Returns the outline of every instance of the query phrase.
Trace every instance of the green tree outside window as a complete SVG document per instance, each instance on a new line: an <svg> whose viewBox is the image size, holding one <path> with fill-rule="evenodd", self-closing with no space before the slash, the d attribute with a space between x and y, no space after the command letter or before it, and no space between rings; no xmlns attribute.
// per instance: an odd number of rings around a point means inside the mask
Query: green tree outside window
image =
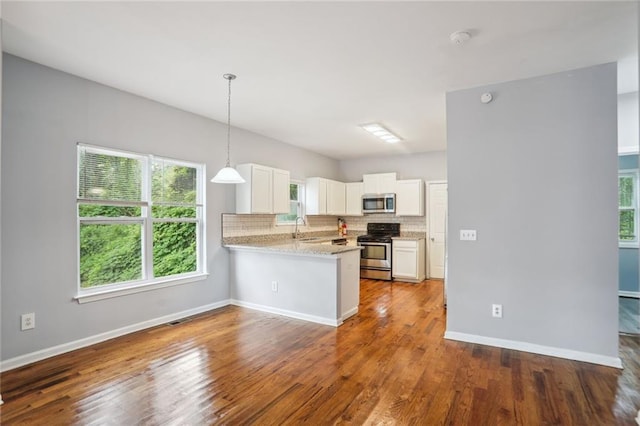
<svg viewBox="0 0 640 426"><path fill-rule="evenodd" d="M630 242L637 241L637 233L636 229L637 223L637 175L634 173L625 173L619 175L619 241L624 242Z"/></svg>

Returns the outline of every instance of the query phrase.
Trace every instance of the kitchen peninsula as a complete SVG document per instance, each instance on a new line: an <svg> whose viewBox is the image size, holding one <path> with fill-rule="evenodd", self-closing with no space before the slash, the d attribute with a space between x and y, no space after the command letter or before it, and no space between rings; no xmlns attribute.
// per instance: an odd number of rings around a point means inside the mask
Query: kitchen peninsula
<svg viewBox="0 0 640 426"><path fill-rule="evenodd" d="M359 271L360 247L353 245L332 245L330 239L323 241L319 239L313 241L291 240L284 240L277 242L252 242L224 244L230 251L230 291L232 304L327 325L338 326L345 320L358 312L359 298Z"/></svg>

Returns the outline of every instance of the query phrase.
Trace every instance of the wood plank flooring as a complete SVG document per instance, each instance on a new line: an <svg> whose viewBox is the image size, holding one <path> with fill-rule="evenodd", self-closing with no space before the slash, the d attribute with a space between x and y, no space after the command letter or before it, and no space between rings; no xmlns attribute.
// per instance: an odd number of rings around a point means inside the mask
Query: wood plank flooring
<svg viewBox="0 0 640 426"><path fill-rule="evenodd" d="M624 370L497 348L444 340L446 315L442 305L442 282L428 281L418 284L362 280L360 313L337 329L237 307L227 307L191 318L179 324L159 326L6 372L1 375L1 393L5 403L0 410L2 425L174 425L239 424L280 425L296 424L499 425L631 425L640 404L640 337L622 336L620 341Z"/></svg>

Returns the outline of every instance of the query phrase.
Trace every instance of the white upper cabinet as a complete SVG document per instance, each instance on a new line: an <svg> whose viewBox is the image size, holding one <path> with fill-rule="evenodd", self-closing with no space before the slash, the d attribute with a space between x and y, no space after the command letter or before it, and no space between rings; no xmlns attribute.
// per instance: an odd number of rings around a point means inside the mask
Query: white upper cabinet
<svg viewBox="0 0 640 426"><path fill-rule="evenodd" d="M289 212L289 172L285 170L271 168L271 167L250 163L237 165L236 169L246 182L242 184L236 184L236 214L280 214Z"/></svg>
<svg viewBox="0 0 640 426"><path fill-rule="evenodd" d="M345 215L345 183L332 180L327 180L327 214L332 215Z"/></svg>
<svg viewBox="0 0 640 426"><path fill-rule="evenodd" d="M387 173L367 174L363 175L364 191L365 194L375 194L394 193L396 188L396 173L395 172L391 173Z"/></svg>
<svg viewBox="0 0 640 426"><path fill-rule="evenodd" d="M396 197L396 216L424 216L424 209L425 205L424 198L424 182L420 179L411 179L409 180L400 180L396 181L395 189Z"/></svg>
<svg viewBox="0 0 640 426"><path fill-rule="evenodd" d="M352 183L345 183L345 197L346 199L345 214L352 216L363 215L362 210L362 198L364 187L363 182L356 182Z"/></svg>
<svg viewBox="0 0 640 426"><path fill-rule="evenodd" d="M273 184L272 179L272 168L255 164L241 164L236 167L240 175L245 179L245 183L241 184L236 184L236 213L241 214L256 213L268 214L272 213L273 206L272 191Z"/></svg>
<svg viewBox="0 0 640 426"><path fill-rule="evenodd" d="M306 196L306 204L305 206L307 215L345 215L345 184L341 182L319 177L306 178L305 188Z"/></svg>
<svg viewBox="0 0 640 426"><path fill-rule="evenodd" d="M308 215L326 215L327 213L326 207L327 185L327 180L319 177L314 177L312 178L307 178L305 184L305 213Z"/></svg>
<svg viewBox="0 0 640 426"><path fill-rule="evenodd" d="M288 214L290 211L290 171L278 169L273 169L273 213L278 214Z"/></svg>

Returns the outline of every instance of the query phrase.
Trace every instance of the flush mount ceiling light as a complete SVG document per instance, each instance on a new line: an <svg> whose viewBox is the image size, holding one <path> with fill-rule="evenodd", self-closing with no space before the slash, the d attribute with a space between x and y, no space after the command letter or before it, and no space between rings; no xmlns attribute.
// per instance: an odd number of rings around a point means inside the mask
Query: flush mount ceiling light
<svg viewBox="0 0 640 426"><path fill-rule="evenodd" d="M471 39L471 35L469 32L465 31L457 31L450 34L450 40L453 44L460 45L464 44L466 42Z"/></svg>
<svg viewBox="0 0 640 426"><path fill-rule="evenodd" d="M227 151L226 166L219 171L210 181L214 183L235 184L240 183L244 183L245 181L235 169L230 166L230 140L231 126L230 121L231 99L231 81L237 77L232 74L224 74L223 76L228 82L228 106L227 129Z"/></svg>
<svg viewBox="0 0 640 426"><path fill-rule="evenodd" d="M380 124L376 123L370 123L366 124L360 125L360 127L388 143L395 143L401 141L402 139L396 135L391 132Z"/></svg>

